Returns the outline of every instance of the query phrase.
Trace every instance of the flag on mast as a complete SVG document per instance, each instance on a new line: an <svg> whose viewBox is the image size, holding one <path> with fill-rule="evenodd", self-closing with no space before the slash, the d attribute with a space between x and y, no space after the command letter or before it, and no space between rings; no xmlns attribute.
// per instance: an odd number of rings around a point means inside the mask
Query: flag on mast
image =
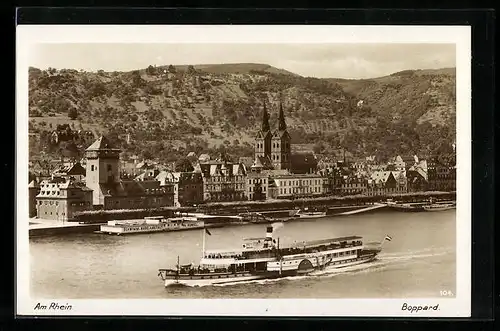
<svg viewBox="0 0 500 331"><path fill-rule="evenodd" d="M209 235L211 235L210 231L206 228L205 227L205 232Z"/></svg>
<svg viewBox="0 0 500 331"><path fill-rule="evenodd" d="M384 240L391 241L392 239L393 238L388 235L386 235L384 239Z"/></svg>

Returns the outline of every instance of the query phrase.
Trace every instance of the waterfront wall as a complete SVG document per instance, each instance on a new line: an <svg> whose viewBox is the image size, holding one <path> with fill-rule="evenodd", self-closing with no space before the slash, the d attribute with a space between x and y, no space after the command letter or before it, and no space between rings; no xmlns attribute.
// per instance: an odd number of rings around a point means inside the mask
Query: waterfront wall
<svg viewBox="0 0 500 331"><path fill-rule="evenodd" d="M62 235L74 233L91 233L100 229L100 225L94 224L90 224L88 225L66 226L52 227L48 226L50 227L29 228L29 237L36 237L49 236Z"/></svg>
<svg viewBox="0 0 500 331"><path fill-rule="evenodd" d="M232 215L245 212L280 211L284 211L299 208L321 208L330 209L333 207L346 207L367 205L377 202L385 202L389 197L398 202L404 202L406 203L427 201L431 197L437 200L456 200L456 192L419 192L417 193L408 193L380 196L366 196L362 195L338 197L339 196L333 196L317 198L309 198L290 200L243 201L233 202L209 203L193 207L165 207L153 209L119 210L84 211L75 214L73 221L78 222L105 222L109 220L119 220L141 218L149 216L157 216L172 217L175 212L194 212L221 215Z"/></svg>

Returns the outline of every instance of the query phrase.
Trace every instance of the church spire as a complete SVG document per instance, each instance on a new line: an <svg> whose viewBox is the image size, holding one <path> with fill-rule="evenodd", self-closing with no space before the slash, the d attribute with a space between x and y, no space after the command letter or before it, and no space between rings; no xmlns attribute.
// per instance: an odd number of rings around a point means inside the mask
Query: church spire
<svg viewBox="0 0 500 331"><path fill-rule="evenodd" d="M263 103L263 112L262 125L261 130L262 128L262 132L266 132L270 131L269 119L269 115L267 111L265 101Z"/></svg>
<svg viewBox="0 0 500 331"><path fill-rule="evenodd" d="M280 102L279 117L279 121L278 130L281 131L285 131L287 128L285 120L284 115L283 109L281 101Z"/></svg>

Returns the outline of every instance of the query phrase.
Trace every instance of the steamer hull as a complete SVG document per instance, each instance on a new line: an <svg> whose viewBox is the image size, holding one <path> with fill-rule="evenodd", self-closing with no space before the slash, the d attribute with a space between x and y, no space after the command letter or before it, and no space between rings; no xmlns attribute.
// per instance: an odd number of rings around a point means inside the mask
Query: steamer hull
<svg viewBox="0 0 500 331"><path fill-rule="evenodd" d="M228 284L258 280L265 279L269 277L269 275L263 274L241 273L236 274L230 273L223 273L216 275L190 275L182 274L178 276L173 275L169 277L165 277L164 281L165 287L178 286L178 285L191 286L195 287L200 286L219 285Z"/></svg>

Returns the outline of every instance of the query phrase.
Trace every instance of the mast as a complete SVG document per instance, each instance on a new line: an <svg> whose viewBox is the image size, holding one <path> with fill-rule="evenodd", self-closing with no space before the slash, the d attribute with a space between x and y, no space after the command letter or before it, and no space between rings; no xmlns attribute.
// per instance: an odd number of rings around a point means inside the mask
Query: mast
<svg viewBox="0 0 500 331"><path fill-rule="evenodd" d="M282 273L282 257L280 253L279 242L279 236L277 239L277 247L278 255L280 266L279 274L281 275Z"/></svg>
<svg viewBox="0 0 500 331"><path fill-rule="evenodd" d="M205 240L206 235L206 231L204 226L202 230L203 232L203 237L202 252L202 258L204 257L205 253L205 246L206 238Z"/></svg>

